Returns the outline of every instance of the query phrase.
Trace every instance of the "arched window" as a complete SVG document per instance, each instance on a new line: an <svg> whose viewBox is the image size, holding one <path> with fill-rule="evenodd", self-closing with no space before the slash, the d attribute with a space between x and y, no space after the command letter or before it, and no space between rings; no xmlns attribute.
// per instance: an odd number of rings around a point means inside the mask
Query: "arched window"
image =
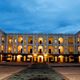
<svg viewBox="0 0 80 80"><path fill-rule="evenodd" d="M30 54L34 53L33 52L32 46L28 46L28 53Z"/></svg>
<svg viewBox="0 0 80 80"><path fill-rule="evenodd" d="M38 52L41 53L43 53L43 46L39 46L38 48Z"/></svg>
<svg viewBox="0 0 80 80"><path fill-rule="evenodd" d="M1 51L3 54L4 50L4 45L1 45Z"/></svg>
<svg viewBox="0 0 80 80"><path fill-rule="evenodd" d="M23 42L23 37L22 36L18 36L18 42L21 43Z"/></svg>
<svg viewBox="0 0 80 80"><path fill-rule="evenodd" d="M69 37L68 39L68 43L71 44L75 43L74 42L74 41L73 37Z"/></svg>
<svg viewBox="0 0 80 80"><path fill-rule="evenodd" d="M31 36L28 37L28 42L29 44L33 44L33 37Z"/></svg>
<svg viewBox="0 0 80 80"><path fill-rule="evenodd" d="M53 42L53 37L49 37L48 40L48 44L52 44Z"/></svg>
<svg viewBox="0 0 80 80"><path fill-rule="evenodd" d="M64 40L61 36L58 40L60 45L61 44L62 44Z"/></svg>
<svg viewBox="0 0 80 80"><path fill-rule="evenodd" d="M64 47L63 46L59 46L59 53L62 54L64 53Z"/></svg>
<svg viewBox="0 0 80 80"><path fill-rule="evenodd" d="M5 41L5 37L3 35L1 39L2 41L3 44Z"/></svg>
<svg viewBox="0 0 80 80"><path fill-rule="evenodd" d="M18 53L22 53L22 46L20 44L18 47Z"/></svg>
<svg viewBox="0 0 80 80"><path fill-rule="evenodd" d="M73 46L69 46L68 49L68 50L70 54L74 53L74 47Z"/></svg>
<svg viewBox="0 0 80 80"><path fill-rule="evenodd" d="M12 51L12 46L8 46L8 53L11 53Z"/></svg>
<svg viewBox="0 0 80 80"><path fill-rule="evenodd" d="M13 41L12 36L8 36L8 42L10 45Z"/></svg>
<svg viewBox="0 0 80 80"><path fill-rule="evenodd" d="M53 53L53 46L48 46L48 53L51 53L49 54Z"/></svg>
<svg viewBox="0 0 80 80"><path fill-rule="evenodd" d="M38 43L41 44L43 43L43 38L41 37L38 38Z"/></svg>
<svg viewBox="0 0 80 80"><path fill-rule="evenodd" d="M77 42L80 43L80 38L77 38Z"/></svg>

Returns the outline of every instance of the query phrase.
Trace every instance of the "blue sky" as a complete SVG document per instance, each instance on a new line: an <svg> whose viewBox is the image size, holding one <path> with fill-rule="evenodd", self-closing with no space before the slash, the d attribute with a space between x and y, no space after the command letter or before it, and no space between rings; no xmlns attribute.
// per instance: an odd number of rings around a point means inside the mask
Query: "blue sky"
<svg viewBox="0 0 80 80"><path fill-rule="evenodd" d="M0 29L4 30L6 32L11 32L16 33L14 32L26 33L24 32L29 33L77 33L75 32L80 31L80 0L0 0Z"/></svg>

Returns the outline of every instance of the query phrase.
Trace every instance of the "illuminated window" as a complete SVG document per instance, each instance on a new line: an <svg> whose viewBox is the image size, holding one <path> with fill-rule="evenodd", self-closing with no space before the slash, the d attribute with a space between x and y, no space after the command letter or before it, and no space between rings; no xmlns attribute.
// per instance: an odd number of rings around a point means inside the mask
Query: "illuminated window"
<svg viewBox="0 0 80 80"><path fill-rule="evenodd" d="M41 53L43 52L43 46L39 46L38 48L38 52Z"/></svg>
<svg viewBox="0 0 80 80"><path fill-rule="evenodd" d="M12 43L12 41L13 41L11 36L9 36L8 39L8 43Z"/></svg>
<svg viewBox="0 0 80 80"><path fill-rule="evenodd" d="M48 53L51 53L49 54L53 53L53 46L48 46Z"/></svg>
<svg viewBox="0 0 80 80"><path fill-rule="evenodd" d="M59 62L62 63L64 62L64 56L61 55L57 58L59 58Z"/></svg>
<svg viewBox="0 0 80 80"><path fill-rule="evenodd" d="M74 41L73 37L69 37L68 39L68 43L71 44L75 43L74 42Z"/></svg>
<svg viewBox="0 0 80 80"><path fill-rule="evenodd" d="M48 43L51 44L53 43L53 38L51 37L48 38Z"/></svg>
<svg viewBox="0 0 80 80"><path fill-rule="evenodd" d="M63 46L59 46L59 53L62 54L64 53L64 47Z"/></svg>
<svg viewBox="0 0 80 80"><path fill-rule="evenodd" d="M73 46L69 46L68 49L69 53L74 53L74 47Z"/></svg>
<svg viewBox="0 0 80 80"><path fill-rule="evenodd" d="M20 44L18 47L18 53L22 53L22 46Z"/></svg>
<svg viewBox="0 0 80 80"><path fill-rule="evenodd" d="M77 38L77 42L80 43L80 38Z"/></svg>
<svg viewBox="0 0 80 80"><path fill-rule="evenodd" d="M2 41L3 44L5 40L4 36L3 35L1 39Z"/></svg>
<svg viewBox="0 0 80 80"><path fill-rule="evenodd" d="M15 39L14 42L17 43L17 39Z"/></svg>
<svg viewBox="0 0 80 80"><path fill-rule="evenodd" d="M18 42L21 43L23 42L23 37L22 36L18 36Z"/></svg>
<svg viewBox="0 0 80 80"><path fill-rule="evenodd" d="M4 50L4 45L1 45L1 52L5 51Z"/></svg>
<svg viewBox="0 0 80 80"><path fill-rule="evenodd" d="M38 43L41 44L43 43L43 38L41 37L38 38Z"/></svg>
<svg viewBox="0 0 80 80"><path fill-rule="evenodd" d="M61 36L58 40L60 45L61 44L62 44L64 40Z"/></svg>
<svg viewBox="0 0 80 80"><path fill-rule="evenodd" d="M29 44L33 44L33 40L32 36L29 36L28 38L28 42Z"/></svg>
<svg viewBox="0 0 80 80"><path fill-rule="evenodd" d="M12 51L12 46L8 46L8 53L11 53Z"/></svg>
<svg viewBox="0 0 80 80"><path fill-rule="evenodd" d="M33 52L32 46L28 46L28 53L32 54Z"/></svg>
<svg viewBox="0 0 80 80"><path fill-rule="evenodd" d="M4 50L4 46L2 44L1 46L1 50Z"/></svg>

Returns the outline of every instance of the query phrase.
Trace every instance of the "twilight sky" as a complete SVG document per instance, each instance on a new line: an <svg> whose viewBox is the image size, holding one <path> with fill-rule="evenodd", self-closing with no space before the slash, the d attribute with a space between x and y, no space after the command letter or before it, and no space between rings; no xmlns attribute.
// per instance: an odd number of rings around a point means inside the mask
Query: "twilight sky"
<svg viewBox="0 0 80 80"><path fill-rule="evenodd" d="M80 0L0 0L0 29L4 30L6 32L15 32L26 33L24 32L29 33L77 33L75 32L80 31Z"/></svg>

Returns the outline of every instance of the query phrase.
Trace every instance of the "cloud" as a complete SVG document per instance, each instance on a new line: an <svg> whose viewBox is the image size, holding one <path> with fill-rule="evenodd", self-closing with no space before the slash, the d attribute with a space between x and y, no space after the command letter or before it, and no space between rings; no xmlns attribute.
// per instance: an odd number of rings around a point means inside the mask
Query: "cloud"
<svg viewBox="0 0 80 80"><path fill-rule="evenodd" d="M71 0L56 0L58 1L54 0L3 0L5 1L1 0L0 1L0 28L7 32L21 32L36 33L34 32L39 33L74 33L80 30L80 8L79 10L80 6L80 0L75 1Z"/></svg>

